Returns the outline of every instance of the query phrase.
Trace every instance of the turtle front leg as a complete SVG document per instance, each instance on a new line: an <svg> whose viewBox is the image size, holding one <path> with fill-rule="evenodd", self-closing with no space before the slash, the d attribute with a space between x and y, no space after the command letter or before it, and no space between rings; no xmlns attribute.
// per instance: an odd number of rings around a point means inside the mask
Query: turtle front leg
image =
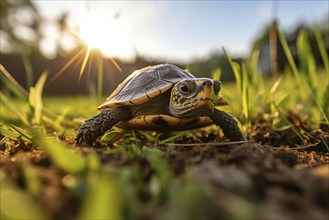
<svg viewBox="0 0 329 220"><path fill-rule="evenodd" d="M96 140L97 138L101 136L107 131L113 127L116 124L121 121L123 121L129 119L131 114L130 113L127 109L121 108L112 108L110 109L102 110L100 114L96 115L89 119L84 122L80 127L77 133L76 139L76 145L80 145L84 142L88 144L88 145L92 145Z"/></svg>
<svg viewBox="0 0 329 220"><path fill-rule="evenodd" d="M221 127L226 138L230 139L232 141L239 141L243 140L243 137L241 132L238 126L237 127L237 123L231 115L225 112L221 111L217 109L214 109L213 113L209 116L213 121L214 123L220 127Z"/></svg>

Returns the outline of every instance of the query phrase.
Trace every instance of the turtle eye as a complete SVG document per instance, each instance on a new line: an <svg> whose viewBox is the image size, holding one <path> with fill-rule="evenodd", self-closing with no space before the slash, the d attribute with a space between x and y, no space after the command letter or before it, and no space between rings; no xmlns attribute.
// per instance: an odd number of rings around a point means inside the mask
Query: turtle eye
<svg viewBox="0 0 329 220"><path fill-rule="evenodd" d="M218 94L221 89L221 83L222 85L221 81L217 80L212 81L214 82L214 91L217 96Z"/></svg>
<svg viewBox="0 0 329 220"><path fill-rule="evenodd" d="M188 86L187 86L183 84L184 85L180 85L179 88L179 90L184 94L188 94L190 92Z"/></svg>

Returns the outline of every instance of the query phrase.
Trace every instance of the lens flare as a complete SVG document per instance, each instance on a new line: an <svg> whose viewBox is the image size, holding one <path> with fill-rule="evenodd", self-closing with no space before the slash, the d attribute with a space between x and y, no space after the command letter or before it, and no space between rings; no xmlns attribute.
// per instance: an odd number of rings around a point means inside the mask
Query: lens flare
<svg viewBox="0 0 329 220"><path fill-rule="evenodd" d="M120 17L114 17L110 14L103 11L94 9L86 11L80 14L79 19L79 35L84 42L90 47L99 49L103 55L110 57L117 57L123 59L129 59L133 57L134 51L131 40L131 36L129 32L129 27L128 22L124 22L126 21Z"/></svg>

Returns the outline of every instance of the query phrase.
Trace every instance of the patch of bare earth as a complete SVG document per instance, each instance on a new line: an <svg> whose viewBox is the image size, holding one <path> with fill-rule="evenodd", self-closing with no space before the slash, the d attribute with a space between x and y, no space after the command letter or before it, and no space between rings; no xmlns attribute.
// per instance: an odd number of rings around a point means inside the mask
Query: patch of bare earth
<svg viewBox="0 0 329 220"><path fill-rule="evenodd" d="M253 141L242 144L216 146L211 144L204 144L189 146L176 145L178 146L155 145L150 147L161 149L164 154L173 173L178 178L188 170L194 172L198 179L211 190L212 202L207 205L208 219L218 219L227 217L230 203L239 204L248 209L261 219L328 219L329 213L329 155L325 147L324 141L329 142L329 135L328 131L319 130L307 133L306 137L307 143L302 143L292 132L274 132L265 126L256 128L253 133ZM1 159L0 157L1 172L5 173L6 177L23 189L27 188L23 166L28 163L35 168L37 177L42 185L41 193L37 195L37 199L42 207L55 218L68 219L75 217L81 201L80 195L68 195L64 179L67 175L52 164L45 152L29 143L22 140L14 141L8 140L0 147ZM118 151L117 153L105 154L102 148L95 149L103 164L111 164L118 167L129 166L134 163L141 168L144 182L147 186L150 178L155 172L147 159L142 157L127 158ZM140 197L141 201L147 201L149 188L146 188ZM205 141L218 141L214 135L208 135ZM85 152L92 149L88 147L76 148L77 151ZM156 219L157 213L153 212L146 217ZM72 143L72 139L65 142ZM297 147L303 144L304 147Z"/></svg>

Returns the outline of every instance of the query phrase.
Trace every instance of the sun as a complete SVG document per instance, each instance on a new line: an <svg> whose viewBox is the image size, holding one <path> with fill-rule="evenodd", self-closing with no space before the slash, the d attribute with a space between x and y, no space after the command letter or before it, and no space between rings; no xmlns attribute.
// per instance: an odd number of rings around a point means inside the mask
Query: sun
<svg viewBox="0 0 329 220"><path fill-rule="evenodd" d="M95 9L91 10L85 11L79 15L79 19L78 23L79 29L78 34L83 41L90 47L99 49L103 55L110 57L117 57L123 59L130 59L134 54L134 50L132 44L132 40L128 23L123 19L119 17L117 18L101 9Z"/></svg>

